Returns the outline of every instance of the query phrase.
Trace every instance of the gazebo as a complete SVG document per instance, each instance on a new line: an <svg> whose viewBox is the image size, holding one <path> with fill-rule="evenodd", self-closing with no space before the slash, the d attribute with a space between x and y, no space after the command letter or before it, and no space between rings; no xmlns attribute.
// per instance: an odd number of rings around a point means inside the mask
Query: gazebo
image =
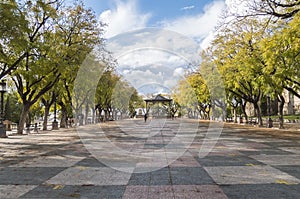
<svg viewBox="0 0 300 199"><path fill-rule="evenodd" d="M172 99L167 98L163 96L160 94L159 94L154 97L155 98L147 99L143 100L146 102L146 114L148 114L152 104L152 106L157 103L167 104L168 106L167 116L170 117L171 115L170 111ZM158 110L158 115L156 116L159 116L159 112Z"/></svg>

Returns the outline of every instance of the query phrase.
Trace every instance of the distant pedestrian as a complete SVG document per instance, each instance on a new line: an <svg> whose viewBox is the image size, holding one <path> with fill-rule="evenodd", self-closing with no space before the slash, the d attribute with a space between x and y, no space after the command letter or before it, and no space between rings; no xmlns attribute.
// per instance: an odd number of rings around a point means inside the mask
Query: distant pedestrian
<svg viewBox="0 0 300 199"><path fill-rule="evenodd" d="M144 116L144 121L146 122L147 121L147 117L148 117L146 113Z"/></svg>
<svg viewBox="0 0 300 199"><path fill-rule="evenodd" d="M37 121L34 125L34 132L38 133L39 132L38 128L38 124Z"/></svg>

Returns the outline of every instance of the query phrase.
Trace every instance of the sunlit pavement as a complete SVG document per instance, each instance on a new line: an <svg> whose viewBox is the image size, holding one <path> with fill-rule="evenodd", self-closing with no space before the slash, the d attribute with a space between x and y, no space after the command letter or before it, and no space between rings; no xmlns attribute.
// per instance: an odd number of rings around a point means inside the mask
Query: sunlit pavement
<svg viewBox="0 0 300 199"><path fill-rule="evenodd" d="M135 198L274 198L298 198L300 194L300 140L299 136L284 135L287 131L269 130L261 130L240 126L231 127L226 125L219 139L214 138L206 141L212 145L212 150L208 149L210 153L203 158L199 158L199 151L204 142L207 137L206 133L208 122L200 123L195 134L188 128L181 130L181 136L176 137L180 124L180 120L167 120L162 122L137 120L133 121L129 120L120 122L110 122L102 125L102 129L97 125L79 127L79 135L74 128L56 131L47 131L20 136L11 135L6 139L0 139L0 198ZM114 154L119 149L121 154L128 152L129 157ZM145 154L153 154L145 157L138 153ZM136 156L130 157L133 152ZM176 157L184 149L183 153ZM300 132L295 131L294 135Z"/></svg>

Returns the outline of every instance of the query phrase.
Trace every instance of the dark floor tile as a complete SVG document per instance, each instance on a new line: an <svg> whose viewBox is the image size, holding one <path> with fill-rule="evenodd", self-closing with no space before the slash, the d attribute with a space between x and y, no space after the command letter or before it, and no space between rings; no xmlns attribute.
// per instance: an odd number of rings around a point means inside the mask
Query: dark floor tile
<svg viewBox="0 0 300 199"><path fill-rule="evenodd" d="M20 198L32 199L35 198L55 198L72 199L76 198L89 199L100 199L111 198L116 199L121 198L124 193L126 187L124 186L72 186L68 185L66 186L46 185L42 185L38 187L25 194L21 197Z"/></svg>
<svg viewBox="0 0 300 199"><path fill-rule="evenodd" d="M107 166L95 158L91 157L90 158L86 158L75 164L74 166L78 166L91 167L105 167Z"/></svg>
<svg viewBox="0 0 300 199"><path fill-rule="evenodd" d="M294 185L272 184L258 184L252 185L248 184L250 185L232 185L220 186L223 191L227 196L230 199L270 199L268 198L277 199L292 199L299 198L300 194L300 185Z"/></svg>
<svg viewBox="0 0 300 199"><path fill-rule="evenodd" d="M246 156L207 156L203 158L196 157L196 160L203 166L244 166L248 164L261 165L263 165L264 164L256 160Z"/></svg>
<svg viewBox="0 0 300 199"><path fill-rule="evenodd" d="M239 151L239 152L249 156L252 155L264 155L262 154L267 155L288 155L293 153L286 151L274 148L272 149L273 148L269 148L267 149L260 149L256 151Z"/></svg>
<svg viewBox="0 0 300 199"><path fill-rule="evenodd" d="M154 171L150 173L151 175L150 185L171 185L171 181L170 176L169 168L162 168L162 169L155 171Z"/></svg>
<svg viewBox="0 0 300 199"><path fill-rule="evenodd" d="M298 165L291 165L287 166L272 166L282 171L299 179L300 179L300 166Z"/></svg>
<svg viewBox="0 0 300 199"><path fill-rule="evenodd" d="M7 167L5 168L0 168L0 184L3 185L7 185L11 184L12 185L37 185L56 175L62 171L66 169L67 168L61 167Z"/></svg>
<svg viewBox="0 0 300 199"><path fill-rule="evenodd" d="M145 185L149 186L150 185L151 177L151 173L133 173L131 176L130 181L129 179L128 185Z"/></svg>
<svg viewBox="0 0 300 199"><path fill-rule="evenodd" d="M173 185L197 185L210 184L214 184L214 182L213 180L205 170L201 167L172 167L174 168L170 168L170 170L172 182Z"/></svg>

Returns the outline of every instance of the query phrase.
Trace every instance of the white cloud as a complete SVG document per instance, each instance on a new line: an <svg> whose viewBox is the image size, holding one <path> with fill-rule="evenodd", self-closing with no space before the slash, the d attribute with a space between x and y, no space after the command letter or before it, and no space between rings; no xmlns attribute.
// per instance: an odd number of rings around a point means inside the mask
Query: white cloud
<svg viewBox="0 0 300 199"><path fill-rule="evenodd" d="M180 9L183 10L190 10L196 7L193 5L191 6L187 6Z"/></svg>
<svg viewBox="0 0 300 199"><path fill-rule="evenodd" d="M121 33L135 29L140 28L146 27L147 23L151 16L150 12L145 14L140 13L138 9L136 0L129 0L125 2L118 0L115 1L116 7L113 9L107 10L101 13L99 19L103 22L107 24L108 26L106 29L105 38L109 38Z"/></svg>
<svg viewBox="0 0 300 199"><path fill-rule="evenodd" d="M200 41L207 45L211 39L210 33L213 33L214 28L218 22L218 18L225 6L225 2L218 0L213 2L205 7L203 13L193 16L183 16L173 20L159 22L159 28L148 28L137 30L139 27L144 28L148 24L151 14L140 13L138 9L136 0L128 0L124 3L116 0L116 8L106 11L101 14L100 19L108 24L107 31L105 36L109 39L107 45L109 51L113 52L113 54L118 60L119 65L118 68L120 74L135 87L138 88L145 84L158 84L166 88L173 88L182 76L189 62L199 61L199 47ZM194 9L191 5L190 8L186 7L183 9ZM196 44L195 40L199 41Z"/></svg>
<svg viewBox="0 0 300 199"><path fill-rule="evenodd" d="M198 47L194 40L183 35L175 32L157 28L147 28L145 29L137 30L132 32L128 32L109 39L107 45L109 51L113 52L114 56L117 58L125 54L134 52L149 50L153 49L157 51L163 51L167 52L168 56L172 55L179 56L187 60L192 61L199 59L198 52ZM144 62L149 61L157 60L157 57L154 58L149 56L144 59Z"/></svg>
<svg viewBox="0 0 300 199"><path fill-rule="evenodd" d="M248 12L249 8L249 3L250 5L252 1L238 0L225 0L225 3L224 7L226 8L223 10L227 12L227 19L221 19L226 21L224 22L227 22L232 20L236 17L230 15L244 15ZM208 35L205 37L201 43L201 48L203 49L209 47L211 44L211 40L212 42L216 35L216 32L214 31L210 31Z"/></svg>
<svg viewBox="0 0 300 199"><path fill-rule="evenodd" d="M206 37L209 33L209 32L213 30L217 23L220 15L222 11L225 7L225 2L223 1L218 1L220 0L212 2L205 7L203 13L193 16L183 16L171 21L163 21L162 23L163 27L168 28L166 29L172 30L185 35L186 36L191 37L199 41Z"/></svg>

